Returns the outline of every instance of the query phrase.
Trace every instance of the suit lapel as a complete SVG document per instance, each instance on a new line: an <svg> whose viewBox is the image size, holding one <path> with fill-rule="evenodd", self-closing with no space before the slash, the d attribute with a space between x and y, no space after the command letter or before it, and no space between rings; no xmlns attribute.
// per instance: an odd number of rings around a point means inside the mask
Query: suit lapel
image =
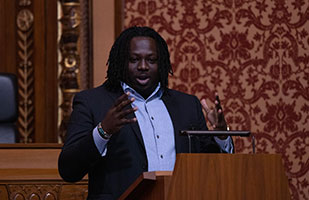
<svg viewBox="0 0 309 200"><path fill-rule="evenodd" d="M132 128L132 129L134 133L138 139L144 150L145 152L145 147L141 132L139 127L138 122L135 122L128 125ZM130 113L132 114L128 115L128 118L134 118L136 117L134 113ZM126 110L127 109L130 109L131 107L132 106L127 106Z"/></svg>
<svg viewBox="0 0 309 200"><path fill-rule="evenodd" d="M182 109L180 108L179 108L173 99L176 98L176 97L172 95L170 91L166 92L163 93L162 99L168 111L172 121L174 129L174 132L176 153L181 152L181 148L182 144L181 139L179 136L180 125L179 122L179 109Z"/></svg>

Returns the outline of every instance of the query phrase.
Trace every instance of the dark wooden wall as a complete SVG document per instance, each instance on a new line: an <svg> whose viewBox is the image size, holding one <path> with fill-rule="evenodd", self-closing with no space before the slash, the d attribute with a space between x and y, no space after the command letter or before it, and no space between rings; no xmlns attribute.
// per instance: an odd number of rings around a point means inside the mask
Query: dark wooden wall
<svg viewBox="0 0 309 200"><path fill-rule="evenodd" d="M15 21L16 16L15 1L5 0L0 0L0 61L1 59L0 67L0 71L3 72L16 73L16 39L15 41L16 25Z"/></svg>
<svg viewBox="0 0 309 200"><path fill-rule="evenodd" d="M57 55L57 1L43 0L0 0L0 72L7 72L17 74L19 82L19 126L20 142L57 142L57 112L58 108L57 79L58 62Z"/></svg>

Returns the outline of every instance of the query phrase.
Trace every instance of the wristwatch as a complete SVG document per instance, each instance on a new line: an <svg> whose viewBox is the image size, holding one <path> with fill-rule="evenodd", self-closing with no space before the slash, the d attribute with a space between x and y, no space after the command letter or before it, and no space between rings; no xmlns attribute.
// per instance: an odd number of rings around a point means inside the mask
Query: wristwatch
<svg viewBox="0 0 309 200"><path fill-rule="evenodd" d="M103 139L107 140L111 138L112 134L108 134L107 132L103 130L101 123L102 122L100 122L97 127L97 129L100 135Z"/></svg>

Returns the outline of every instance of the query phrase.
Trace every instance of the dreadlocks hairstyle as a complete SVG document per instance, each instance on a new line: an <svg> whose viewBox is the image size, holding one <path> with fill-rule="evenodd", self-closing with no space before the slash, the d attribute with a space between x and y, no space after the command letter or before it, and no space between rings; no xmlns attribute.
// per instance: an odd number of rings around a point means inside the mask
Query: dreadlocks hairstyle
<svg viewBox="0 0 309 200"><path fill-rule="evenodd" d="M120 81L125 81L125 77L127 72L128 61L129 59L130 43L132 38L141 36L144 37L149 37L154 39L156 43L157 53L158 57L159 79L162 88L167 90L168 82L168 73L173 74L173 73L170 61L170 57L167 45L165 41L156 31L151 28L147 27L135 27L137 26L126 29L122 32L116 40L113 45L110 52L109 57L107 64L108 65L107 76L107 82L106 82L108 90L116 90L120 85Z"/></svg>

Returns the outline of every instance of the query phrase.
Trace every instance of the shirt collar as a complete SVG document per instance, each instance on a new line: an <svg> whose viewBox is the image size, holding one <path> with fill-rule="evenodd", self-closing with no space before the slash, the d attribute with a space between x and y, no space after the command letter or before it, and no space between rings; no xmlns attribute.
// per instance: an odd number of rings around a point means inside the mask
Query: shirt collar
<svg viewBox="0 0 309 200"><path fill-rule="evenodd" d="M124 82L121 82L121 86L124 92L124 93L129 92L131 93L131 96L136 98L137 99L141 99L145 101L149 101L153 99L161 98L163 93L163 89L161 88L160 81L158 84L156 88L152 93L146 100L136 91Z"/></svg>

